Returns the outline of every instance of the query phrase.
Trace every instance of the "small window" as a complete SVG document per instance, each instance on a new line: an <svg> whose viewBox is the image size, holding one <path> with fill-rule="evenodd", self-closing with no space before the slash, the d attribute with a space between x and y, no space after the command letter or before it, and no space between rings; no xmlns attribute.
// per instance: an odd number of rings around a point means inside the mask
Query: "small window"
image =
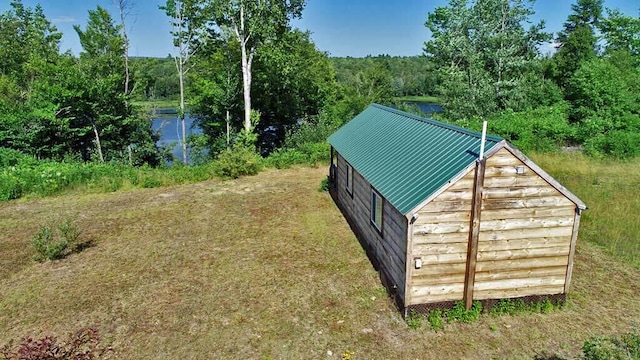
<svg viewBox="0 0 640 360"><path fill-rule="evenodd" d="M371 221L378 231L382 233L382 228L383 206L383 199L373 188L371 192L372 193L371 200Z"/></svg>
<svg viewBox="0 0 640 360"><path fill-rule="evenodd" d="M346 181L346 191L351 195L353 195L353 169L351 165L347 164Z"/></svg>

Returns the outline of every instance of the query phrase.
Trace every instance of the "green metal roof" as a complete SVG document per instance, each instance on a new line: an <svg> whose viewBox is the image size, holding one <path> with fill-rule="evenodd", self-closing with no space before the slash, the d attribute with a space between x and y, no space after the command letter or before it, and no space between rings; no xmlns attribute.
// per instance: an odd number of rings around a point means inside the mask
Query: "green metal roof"
<svg viewBox="0 0 640 360"><path fill-rule="evenodd" d="M420 117L391 108L373 104L330 136L328 141L352 167L366 179L378 192L398 210L405 215L476 160L480 153L481 133L429 119ZM485 144L485 153L495 146L503 138L488 135Z"/></svg>

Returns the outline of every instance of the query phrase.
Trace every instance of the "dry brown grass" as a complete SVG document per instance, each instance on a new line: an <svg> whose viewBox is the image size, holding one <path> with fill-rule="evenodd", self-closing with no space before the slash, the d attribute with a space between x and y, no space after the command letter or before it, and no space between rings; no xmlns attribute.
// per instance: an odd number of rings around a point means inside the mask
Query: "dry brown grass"
<svg viewBox="0 0 640 360"><path fill-rule="evenodd" d="M621 263L585 241L579 241L574 278L567 308L550 313L498 317L485 316L473 324L450 324L438 333L426 327L410 331L391 303L361 247L327 193L316 191L327 170L305 168L265 172L253 177L227 182L212 181L190 185L114 193L68 196L0 204L0 345L23 336L63 335L84 326L97 326L105 344L113 347L122 359L270 359L308 359L337 358L348 349L355 352L353 359L506 358L532 358L537 354L553 354L564 357L576 357L584 340L592 334L616 334L640 325L640 272ZM78 219L86 240L92 240L92 246L57 262L35 263L29 241L39 223L70 215Z"/></svg>

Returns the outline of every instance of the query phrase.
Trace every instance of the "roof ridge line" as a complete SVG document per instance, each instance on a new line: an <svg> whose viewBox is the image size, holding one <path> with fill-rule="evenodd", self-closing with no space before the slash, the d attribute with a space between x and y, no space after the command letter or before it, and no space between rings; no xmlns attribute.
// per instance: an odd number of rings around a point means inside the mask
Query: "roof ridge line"
<svg viewBox="0 0 640 360"><path fill-rule="evenodd" d="M471 130L455 125L446 123L430 118L422 117L393 108L375 103L372 103L370 106L399 115L410 118L414 120L426 123L443 128L454 131L458 132L481 139L482 133ZM504 139L498 136L494 135L487 134L487 139L498 142L504 140Z"/></svg>

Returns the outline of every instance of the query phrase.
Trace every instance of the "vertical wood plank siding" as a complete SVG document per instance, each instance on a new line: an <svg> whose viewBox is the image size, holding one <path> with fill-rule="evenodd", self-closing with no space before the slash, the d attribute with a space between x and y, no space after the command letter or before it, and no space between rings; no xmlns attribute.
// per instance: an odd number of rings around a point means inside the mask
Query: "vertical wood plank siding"
<svg viewBox="0 0 640 360"><path fill-rule="evenodd" d="M405 302L405 269L407 226L407 219L390 204L384 199L383 204L382 235L371 222L371 185L353 168L353 182L352 197L346 190L346 174L347 164L342 156L338 153L337 178L336 190L338 200L346 214L350 218L366 247L377 263L379 269L395 286L401 299Z"/></svg>

